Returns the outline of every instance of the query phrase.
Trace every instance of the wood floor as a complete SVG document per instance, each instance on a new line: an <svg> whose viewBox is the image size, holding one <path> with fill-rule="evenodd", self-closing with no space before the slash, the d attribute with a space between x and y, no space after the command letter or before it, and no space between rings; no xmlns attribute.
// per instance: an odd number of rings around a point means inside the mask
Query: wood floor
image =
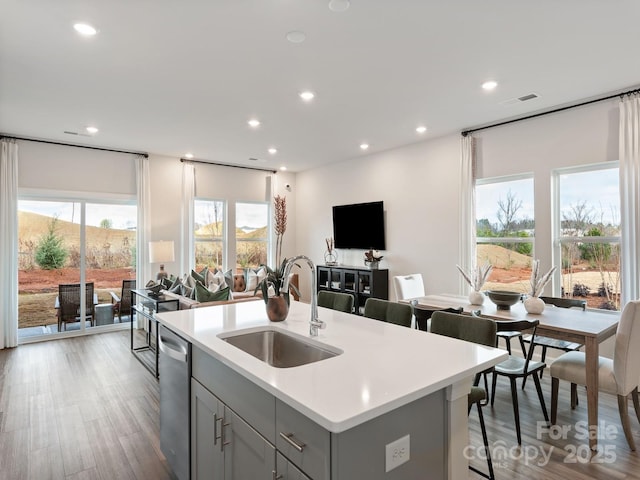
<svg viewBox="0 0 640 480"><path fill-rule="evenodd" d="M155 379L129 351L129 331L122 331L25 345L12 349L0 350L0 480L96 479L105 480L128 479L149 479L158 480L174 478L160 450L159 443L159 388Z"/></svg>
<svg viewBox="0 0 640 480"><path fill-rule="evenodd" d="M107 480L134 479L175 480L159 448L159 415L158 384L152 376L129 352L129 331L121 331L25 345L12 349L0 350L0 480L95 479ZM560 430L553 440L547 432L537 435L536 422L543 419L533 383L529 381L525 390L519 390L523 444L517 449L510 393L507 381L499 379L495 407L484 407L496 478L500 480L540 479L557 480L580 479L640 479L640 455L629 450L620 425L616 399L606 394L600 396L600 419L609 430L607 437L600 440L602 451L589 461L587 441L579 438L580 421L586 421L586 397L580 389L580 404L573 412L569 406L568 385L562 384L558 415L559 425L572 426L571 431L563 439ZM482 454L477 415L474 408L470 416L471 439L468 456L472 458ZM640 449L640 428L630 407L635 441ZM545 371L543 386L548 409L550 407L550 381ZM474 458L471 463L486 470L485 461ZM470 472L469 479L481 479L478 475Z"/></svg>

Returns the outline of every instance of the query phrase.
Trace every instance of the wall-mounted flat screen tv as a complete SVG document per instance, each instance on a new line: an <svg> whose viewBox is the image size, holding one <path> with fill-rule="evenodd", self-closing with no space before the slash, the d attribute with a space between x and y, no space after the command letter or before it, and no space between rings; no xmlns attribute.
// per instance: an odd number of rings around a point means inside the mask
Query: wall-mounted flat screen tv
<svg viewBox="0 0 640 480"><path fill-rule="evenodd" d="M350 249L371 249L386 250L385 235L384 210L382 201L374 202L333 206L333 233L335 248Z"/></svg>

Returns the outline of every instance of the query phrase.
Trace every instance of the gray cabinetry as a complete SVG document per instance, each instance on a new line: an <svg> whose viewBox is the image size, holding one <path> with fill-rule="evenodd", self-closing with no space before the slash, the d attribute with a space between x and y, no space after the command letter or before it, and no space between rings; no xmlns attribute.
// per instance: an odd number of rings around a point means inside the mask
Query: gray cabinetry
<svg viewBox="0 0 640 480"><path fill-rule="evenodd" d="M340 433L331 433L309 418L195 346L193 346L191 396L192 480L214 480L223 479L246 480L273 480L352 480L360 477L369 480L406 480L418 478L445 478L445 399L444 390L438 391ZM387 464L385 452L393 445L404 438L411 439L402 447L408 461L396 466Z"/></svg>
<svg viewBox="0 0 640 480"><path fill-rule="evenodd" d="M219 399L205 388L196 380L192 378L192 480L220 480L269 479L275 470L275 448Z"/></svg>

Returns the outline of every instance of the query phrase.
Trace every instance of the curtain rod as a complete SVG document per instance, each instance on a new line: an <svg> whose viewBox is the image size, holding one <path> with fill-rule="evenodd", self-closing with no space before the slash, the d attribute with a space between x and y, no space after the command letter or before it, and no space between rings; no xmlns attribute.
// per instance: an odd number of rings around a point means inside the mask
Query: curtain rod
<svg viewBox="0 0 640 480"><path fill-rule="evenodd" d="M136 155L141 155L148 158L148 153L144 152L129 151L125 150L115 149L85 145L60 142L53 141L41 139L22 137L17 136L8 134L0 133L0 139L6 138L11 139L34 142L38 143L42 143L54 145L74 147L102 151L117 153L129 154Z"/></svg>
<svg viewBox="0 0 640 480"><path fill-rule="evenodd" d="M210 165L223 166L228 167L245 169L261 171L275 173L278 171L271 169L255 167L240 165L227 164L223 163L213 162L202 160L197 160L184 158L180 158L180 162L187 162L203 164Z"/></svg>
<svg viewBox="0 0 640 480"><path fill-rule="evenodd" d="M575 104L531 115L484 126L462 131L461 134L464 137L474 132L521 121L538 117L549 114L556 113L570 109L587 105L619 97L622 99L625 95L632 95L640 93L640 88L624 92Z"/></svg>

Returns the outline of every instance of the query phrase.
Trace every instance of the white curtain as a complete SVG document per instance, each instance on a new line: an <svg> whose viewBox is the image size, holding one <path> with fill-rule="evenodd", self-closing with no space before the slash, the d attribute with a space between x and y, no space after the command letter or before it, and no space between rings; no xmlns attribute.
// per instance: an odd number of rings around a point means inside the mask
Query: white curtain
<svg viewBox="0 0 640 480"><path fill-rule="evenodd" d="M475 139L469 134L461 138L461 174L460 179L461 183L460 190L460 232L459 255L459 265L466 271L470 271L475 267L476 247L475 206L475 187L476 173L475 169L476 155L475 149L476 145ZM463 275L459 275L459 293L466 294L468 290L468 285L462 276ZM452 264L452 269L456 268Z"/></svg>
<svg viewBox="0 0 640 480"><path fill-rule="evenodd" d="M640 296L639 266L640 258L640 98L637 94L625 98L620 102L619 144L621 212L622 231L621 236L621 306L632 300L637 300Z"/></svg>
<svg viewBox="0 0 640 480"><path fill-rule="evenodd" d="M142 288L148 280L152 278L151 266L149 262L148 245L150 239L151 197L149 163L149 159L144 156L138 156L136 160L137 200L137 232L136 247L137 265L136 284L138 288Z"/></svg>
<svg viewBox="0 0 640 480"><path fill-rule="evenodd" d="M180 272L188 272L195 267L194 236L194 211L195 189L195 168L194 164L184 161L182 169L182 197L181 220L181 255Z"/></svg>
<svg viewBox="0 0 640 480"><path fill-rule="evenodd" d="M18 191L18 146L15 140L7 139L1 139L0 144L0 281L0 349L18 346L18 266L17 262L18 252L18 217L17 213Z"/></svg>

